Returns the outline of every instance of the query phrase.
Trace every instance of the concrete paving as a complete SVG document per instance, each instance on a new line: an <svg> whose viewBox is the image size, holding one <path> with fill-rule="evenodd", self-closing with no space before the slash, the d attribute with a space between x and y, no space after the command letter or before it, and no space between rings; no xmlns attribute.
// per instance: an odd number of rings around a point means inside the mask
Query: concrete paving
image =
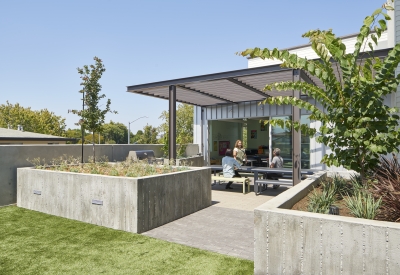
<svg viewBox="0 0 400 275"><path fill-rule="evenodd" d="M253 186L251 186L251 192L247 194L242 194L242 185L233 183L233 190L225 190L225 184L217 184L213 186L212 195L213 206L207 208L172 222L146 232L143 235L198 248L245 259L254 260L254 222L253 209L266 202L287 189L287 187L281 187L275 190L271 188L263 192L263 194L256 196L253 191Z"/></svg>

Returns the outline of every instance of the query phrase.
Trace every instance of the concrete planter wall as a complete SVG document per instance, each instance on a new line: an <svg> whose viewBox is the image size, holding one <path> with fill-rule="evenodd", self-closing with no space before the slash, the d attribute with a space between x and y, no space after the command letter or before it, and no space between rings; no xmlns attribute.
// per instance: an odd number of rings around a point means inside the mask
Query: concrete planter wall
<svg viewBox="0 0 400 275"><path fill-rule="evenodd" d="M184 166L186 165L194 167L203 167L204 165L204 160L203 156L194 156L192 157L187 157L179 159L176 160L176 164L179 166Z"/></svg>
<svg viewBox="0 0 400 275"><path fill-rule="evenodd" d="M140 178L118 177L40 170L29 168L18 168L17 183L17 206L63 217L116 229L137 233L144 232L200 210L211 205L211 172L209 168L192 168L191 170Z"/></svg>
<svg viewBox="0 0 400 275"><path fill-rule="evenodd" d="M309 193L313 186L317 184L319 180L317 175L316 178L304 181L259 207L255 209L255 274L388 274L400 274L400 224L370 220L289 210L292 206ZM319 175L320 179L326 175Z"/></svg>
<svg viewBox="0 0 400 275"><path fill-rule="evenodd" d="M175 165L180 166L200 167L202 167L204 166L204 157L202 156L194 156L192 157L186 157L180 158L175 160ZM164 165L169 165L170 161L169 159L165 158L164 161Z"/></svg>

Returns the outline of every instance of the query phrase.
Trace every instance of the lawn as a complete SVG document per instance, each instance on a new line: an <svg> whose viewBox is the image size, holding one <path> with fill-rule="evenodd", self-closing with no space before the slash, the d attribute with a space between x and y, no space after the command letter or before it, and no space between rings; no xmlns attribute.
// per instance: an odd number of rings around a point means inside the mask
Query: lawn
<svg viewBox="0 0 400 275"><path fill-rule="evenodd" d="M0 274L113 274L253 274L254 263L250 261L201 250L140 235L93 225L28 210L14 206L0 207Z"/></svg>

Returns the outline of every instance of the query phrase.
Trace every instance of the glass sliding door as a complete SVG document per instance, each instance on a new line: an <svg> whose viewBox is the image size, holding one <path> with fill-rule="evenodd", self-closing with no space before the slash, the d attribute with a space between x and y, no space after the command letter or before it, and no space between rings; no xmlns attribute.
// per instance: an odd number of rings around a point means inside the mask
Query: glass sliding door
<svg viewBox="0 0 400 275"><path fill-rule="evenodd" d="M272 148L270 150L270 161L272 160L273 156L272 152L275 148L279 148L281 152L280 153L280 154L284 161L284 165L282 165L286 168L291 168L292 166L292 132L290 128L282 128L278 126L277 127L273 126L271 126L271 144ZM273 119L292 120L291 116L284 116L282 117L273 117Z"/></svg>
<svg viewBox="0 0 400 275"><path fill-rule="evenodd" d="M284 161L284 168L292 168L292 132L290 128L284 128L271 126L271 153L270 162L273 157L272 153L274 148L279 148L281 151L281 156ZM310 169L310 137L306 135L301 135L301 168L306 169ZM309 115L301 115L301 124L305 124L310 125ZM272 119L292 120L291 116L284 116L282 117L275 117Z"/></svg>
<svg viewBox="0 0 400 275"><path fill-rule="evenodd" d="M310 137L302 134L301 137L301 168L304 169L310 169ZM309 115L302 115L301 118L301 124L305 124L309 126L310 126L310 124Z"/></svg>

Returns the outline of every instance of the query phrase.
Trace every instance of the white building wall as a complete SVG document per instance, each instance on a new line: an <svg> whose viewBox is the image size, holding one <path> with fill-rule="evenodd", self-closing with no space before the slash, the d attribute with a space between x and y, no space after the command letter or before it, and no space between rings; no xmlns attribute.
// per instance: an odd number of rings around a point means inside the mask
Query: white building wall
<svg viewBox="0 0 400 275"><path fill-rule="evenodd" d="M394 17L395 30L394 34L395 40L395 44L400 43L400 1L396 1L394 2L395 6ZM395 106L398 107L400 107L400 87L398 87L396 92L393 97L394 97ZM400 66L398 66L396 70L396 74L397 76L400 72Z"/></svg>
<svg viewBox="0 0 400 275"><path fill-rule="evenodd" d="M319 58L319 57L308 44L303 46L301 46L288 49L291 54L296 54L300 57L310 59L315 59ZM260 58L253 58L248 60L248 68L250 68L280 64L283 63L278 60L274 60L266 59L264 60ZM346 52L348 53L354 51L354 46L357 40L357 36L356 35L342 39L342 41L346 46ZM388 32L383 32L378 42L378 46L374 47L375 50L384 49L390 47L388 43ZM363 49L364 47L367 52L369 49L368 43L371 42L375 45L371 39L368 39L364 44Z"/></svg>

